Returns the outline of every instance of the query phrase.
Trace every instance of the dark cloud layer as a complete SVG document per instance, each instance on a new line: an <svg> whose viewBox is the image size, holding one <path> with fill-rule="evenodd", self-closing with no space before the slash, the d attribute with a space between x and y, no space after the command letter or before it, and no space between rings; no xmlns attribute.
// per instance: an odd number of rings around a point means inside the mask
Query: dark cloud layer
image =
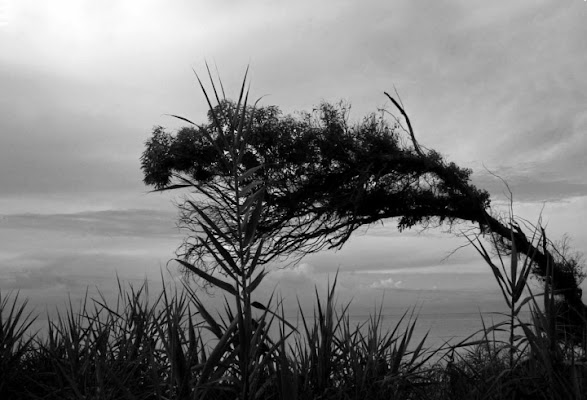
<svg viewBox="0 0 587 400"><path fill-rule="evenodd" d="M493 198L500 200L506 199L513 196L514 201L521 202L536 202L540 203L561 201L574 197L582 197L587 196L587 182L582 179L573 179L569 177L561 176L558 173L552 174L552 171L546 171L542 174L535 173L541 169L538 165L533 172L525 172L521 165L519 168L507 168L492 170L491 173L483 171L474 175L472 179L475 185L480 188L483 188L491 193ZM577 171L571 171L570 175L579 172ZM582 168L582 164L578 164L578 168ZM509 192L511 189L511 196Z"/></svg>
<svg viewBox="0 0 587 400"><path fill-rule="evenodd" d="M22 294L38 304L62 304L69 294L75 299L82 299L87 288L101 290L109 299L116 296L118 278L124 284L131 283L140 285L145 278L160 287L161 275L168 278L167 267L174 276L179 274L178 266L168 261L174 258L174 250L181 242L181 236L175 226L174 213L150 210L115 210L109 211L53 215L33 214L4 216L0 221L0 278L0 290L21 290Z"/></svg>
<svg viewBox="0 0 587 400"><path fill-rule="evenodd" d="M55 233L64 232L73 234L116 237L120 236L129 237L153 237L167 237L180 234L175 223L177 213L152 210L112 210L110 211L86 212L70 214L55 214L51 215L33 214L9 215L4 217L0 223L0 229L15 229L41 231L47 231Z"/></svg>

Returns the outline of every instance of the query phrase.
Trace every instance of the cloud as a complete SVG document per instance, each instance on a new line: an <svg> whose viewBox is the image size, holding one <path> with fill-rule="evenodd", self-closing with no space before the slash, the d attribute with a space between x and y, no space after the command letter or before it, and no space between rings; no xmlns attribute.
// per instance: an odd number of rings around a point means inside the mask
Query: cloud
<svg viewBox="0 0 587 400"><path fill-rule="evenodd" d="M3 288L15 289L36 286L41 287L69 282L68 288L79 288L79 283L84 282L90 285L95 283L94 279L115 279L117 274L124 279L142 279L148 276L152 279L158 279L160 269L164 268L167 260L163 257L157 257L157 252L146 250L130 252L113 251L103 248L99 250L81 251L76 253L66 250L42 250L32 251L27 254L18 256L4 262L1 273L5 278L2 283Z"/></svg>
<svg viewBox="0 0 587 400"><path fill-rule="evenodd" d="M408 271L417 271L422 268L430 268L438 270L446 269L451 265L469 265L478 261L479 256L471 246L460 248L468 243L464 237L458 237L453 233L444 232L440 229L433 229L421 232L417 229L402 232L401 236L395 234L387 236L376 231L380 228L375 228L362 235L354 235L339 251L326 251L306 256L303 260L316 266L317 271L334 273L338 270L342 272L384 271L400 269ZM460 229L468 229L469 224L455 225L455 233ZM395 222L386 220L385 224L395 227Z"/></svg>
<svg viewBox="0 0 587 400"><path fill-rule="evenodd" d="M301 263L293 267L289 267L276 270L272 272L271 279L278 281L282 285L298 284L308 282L313 280L315 273L315 269L311 264L305 263Z"/></svg>
<svg viewBox="0 0 587 400"><path fill-rule="evenodd" d="M503 179L508 185L516 202L544 202L565 201L571 198L587 196L587 181L582 183L583 179L572 179L564 175L562 170L553 169L549 170L543 165L528 164L497 168L490 172ZM483 172L474 176L473 181L477 187L486 189L491 193L493 198L502 200L510 197L508 189L500 179L488 173ZM573 166L574 170L566 175L571 175L582 168L581 162Z"/></svg>
<svg viewBox="0 0 587 400"><path fill-rule="evenodd" d="M146 277L156 281L160 281L160 271L174 255L174 250L181 242L181 237L173 227L174 222L170 214L164 211L142 210L87 212L72 214L44 215L34 214L4 216L0 221L0 240L10 251L0 253L1 264L0 273L2 290L21 289L36 298L42 293L65 296L69 293L80 297L87 286L98 286L107 291L115 290L117 274L123 280L140 282Z"/></svg>
<svg viewBox="0 0 587 400"><path fill-rule="evenodd" d="M451 275L453 276L457 274L487 274L489 271L480 258L472 263L438 265L418 267L410 267L390 269L372 270L368 270L362 271L362 273L369 274L402 274L419 275L436 274Z"/></svg>
<svg viewBox="0 0 587 400"><path fill-rule="evenodd" d="M115 237L119 236L134 237L168 237L173 236L177 238L182 237L176 227L177 213L159 210L106 210L104 211L90 211L67 214L16 214L4 216L0 225L0 229L11 229L18 230L64 232L80 235Z"/></svg>
<svg viewBox="0 0 587 400"><path fill-rule="evenodd" d="M392 289L401 287L401 286L403 282L402 281L398 281L396 282L393 278L389 278L387 279L383 279L376 282L372 283L370 287L374 289Z"/></svg>
<svg viewBox="0 0 587 400"><path fill-rule="evenodd" d="M147 281L151 297L156 296L162 287L161 274L166 278L165 258L157 259L154 254L130 255L102 252L93 254L87 253L76 254L71 251L44 251L32 251L32 252L3 262L0 271L0 290L4 293L18 291L22 299L27 299L30 306L38 313L44 314L45 310L52 311L66 308L69 301L76 307L83 301L87 292L91 307L91 299L105 299L110 306L117 303L119 281L123 288L133 285L136 289Z"/></svg>

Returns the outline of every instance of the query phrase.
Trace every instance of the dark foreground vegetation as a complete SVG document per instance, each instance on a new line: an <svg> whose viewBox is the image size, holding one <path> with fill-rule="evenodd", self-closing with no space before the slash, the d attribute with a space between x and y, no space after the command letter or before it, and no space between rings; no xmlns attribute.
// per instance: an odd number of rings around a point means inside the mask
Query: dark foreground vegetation
<svg viewBox="0 0 587 400"><path fill-rule="evenodd" d="M548 318L532 297L527 304L532 310L532 321L524 324L515 317L513 325L488 326L474 338L433 349L427 347L425 341L413 342L411 338L417 320L408 313L393 327L383 326L381 312L375 314L361 326L350 326L348 305L335 305L334 284L330 292L316 300L314 316L302 315L294 332L284 320L278 300L270 304L266 313L237 308L232 300L227 300L225 311L207 313L195 292L186 286L182 290L164 289L155 300L149 300L144 287L121 289L116 304L106 304L104 299L87 299L79 312L73 307L48 323L47 332L36 336L24 332L32 320L25 310L26 306L13 295L2 296L2 320L0 326L0 399L408 399L582 399L586 397L586 373L581 359L584 355L578 346L570 348L557 334L556 322ZM496 339L511 329L515 334L512 343Z"/></svg>
<svg viewBox="0 0 587 400"><path fill-rule="evenodd" d="M373 115L357 126L348 125L344 108L325 106L301 119L281 118L277 109L248 107L244 84L237 102L230 102L214 88L215 106L203 90L210 107L209 124L182 130L174 137L156 127L141 161L146 183L159 190L188 189L195 194L180 205L180 224L190 232L177 261L186 271L227 296L224 310L209 310L189 284L179 291L165 290L151 303L143 288L120 289L117 305L107 304L103 298L88 300L77 313L73 307L50 322L45 335L26 334L32 320L14 295L1 298L0 349L0 399L531 399L583 399L586 395L584 308L578 283L584 276L579 258L560 250L547 239L544 229L513 217L499 218L490 210L489 194L468 182L471 172L418 145L404 108L389 96L407 122L409 139L402 139L399 119L394 126ZM400 229L433 223L474 222L480 229L466 236L492 271L509 310L506 322L486 327L464 341L429 350L425 339L416 343L411 339L418 319L408 313L392 328L383 327L381 310L362 325L351 327L348 305L335 306L335 282L321 299L317 292L314 315L300 313L301 321L294 325L286 319L278 294L261 304L254 294L268 272L269 261L343 245L355 229L387 218L398 218ZM535 275L544 288L543 293L533 293L527 281ZM520 320L520 311L530 308L531 320Z"/></svg>

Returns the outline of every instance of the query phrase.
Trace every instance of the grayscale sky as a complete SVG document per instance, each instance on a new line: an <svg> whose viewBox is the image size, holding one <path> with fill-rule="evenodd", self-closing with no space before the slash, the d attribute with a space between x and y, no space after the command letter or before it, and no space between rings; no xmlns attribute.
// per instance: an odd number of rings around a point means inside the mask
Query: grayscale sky
<svg viewBox="0 0 587 400"><path fill-rule="evenodd" d="M176 212L169 196L146 193L138 161L154 124L176 129L182 125L164 114L178 114L202 122L207 108L191 69L205 75L205 60L217 65L228 92L236 95L245 67L250 64L252 96L263 96L262 105L278 105L285 113L310 109L322 100L351 102L353 119L383 107L394 110L382 93L396 88L412 119L420 143L475 171L473 180L493 194L496 210L507 211L502 183L486 171L506 179L514 194L514 212L535 223L541 214L553 240L568 232L577 251L587 251L587 171L587 2L580 0L476 1L305 0L289 1L172 1L0 0L0 290L19 289L36 304L56 304L66 299L68 293L78 297L89 284L109 293L116 276L137 282L147 276L155 285L183 236L175 227ZM340 294L355 297L360 304L372 305L386 288L386 298L402 306L420 300L457 307L494 297L496 286L483 262L470 247L444 258L466 240L440 231L398 233L392 220L354 236L342 251L312 255L290 269L276 271L267 278L266 291L276 286L285 293L312 293L314 283L322 285L340 269ZM172 277L178 277L176 265L168 264Z"/></svg>

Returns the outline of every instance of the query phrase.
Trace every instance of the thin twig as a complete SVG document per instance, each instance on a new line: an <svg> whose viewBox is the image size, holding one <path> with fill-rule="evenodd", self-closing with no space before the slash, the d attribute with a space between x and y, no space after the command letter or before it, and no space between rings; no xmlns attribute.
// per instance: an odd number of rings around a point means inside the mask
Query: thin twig
<svg viewBox="0 0 587 400"><path fill-rule="evenodd" d="M410 133L413 144L416 151L421 157L424 157L424 154L420 148L420 147L415 137L415 135L412 127L411 122L407 114L401 104L399 103L392 97L386 92L383 93L392 101L392 102L399 110L402 115L405 119L408 126L409 133Z"/></svg>

